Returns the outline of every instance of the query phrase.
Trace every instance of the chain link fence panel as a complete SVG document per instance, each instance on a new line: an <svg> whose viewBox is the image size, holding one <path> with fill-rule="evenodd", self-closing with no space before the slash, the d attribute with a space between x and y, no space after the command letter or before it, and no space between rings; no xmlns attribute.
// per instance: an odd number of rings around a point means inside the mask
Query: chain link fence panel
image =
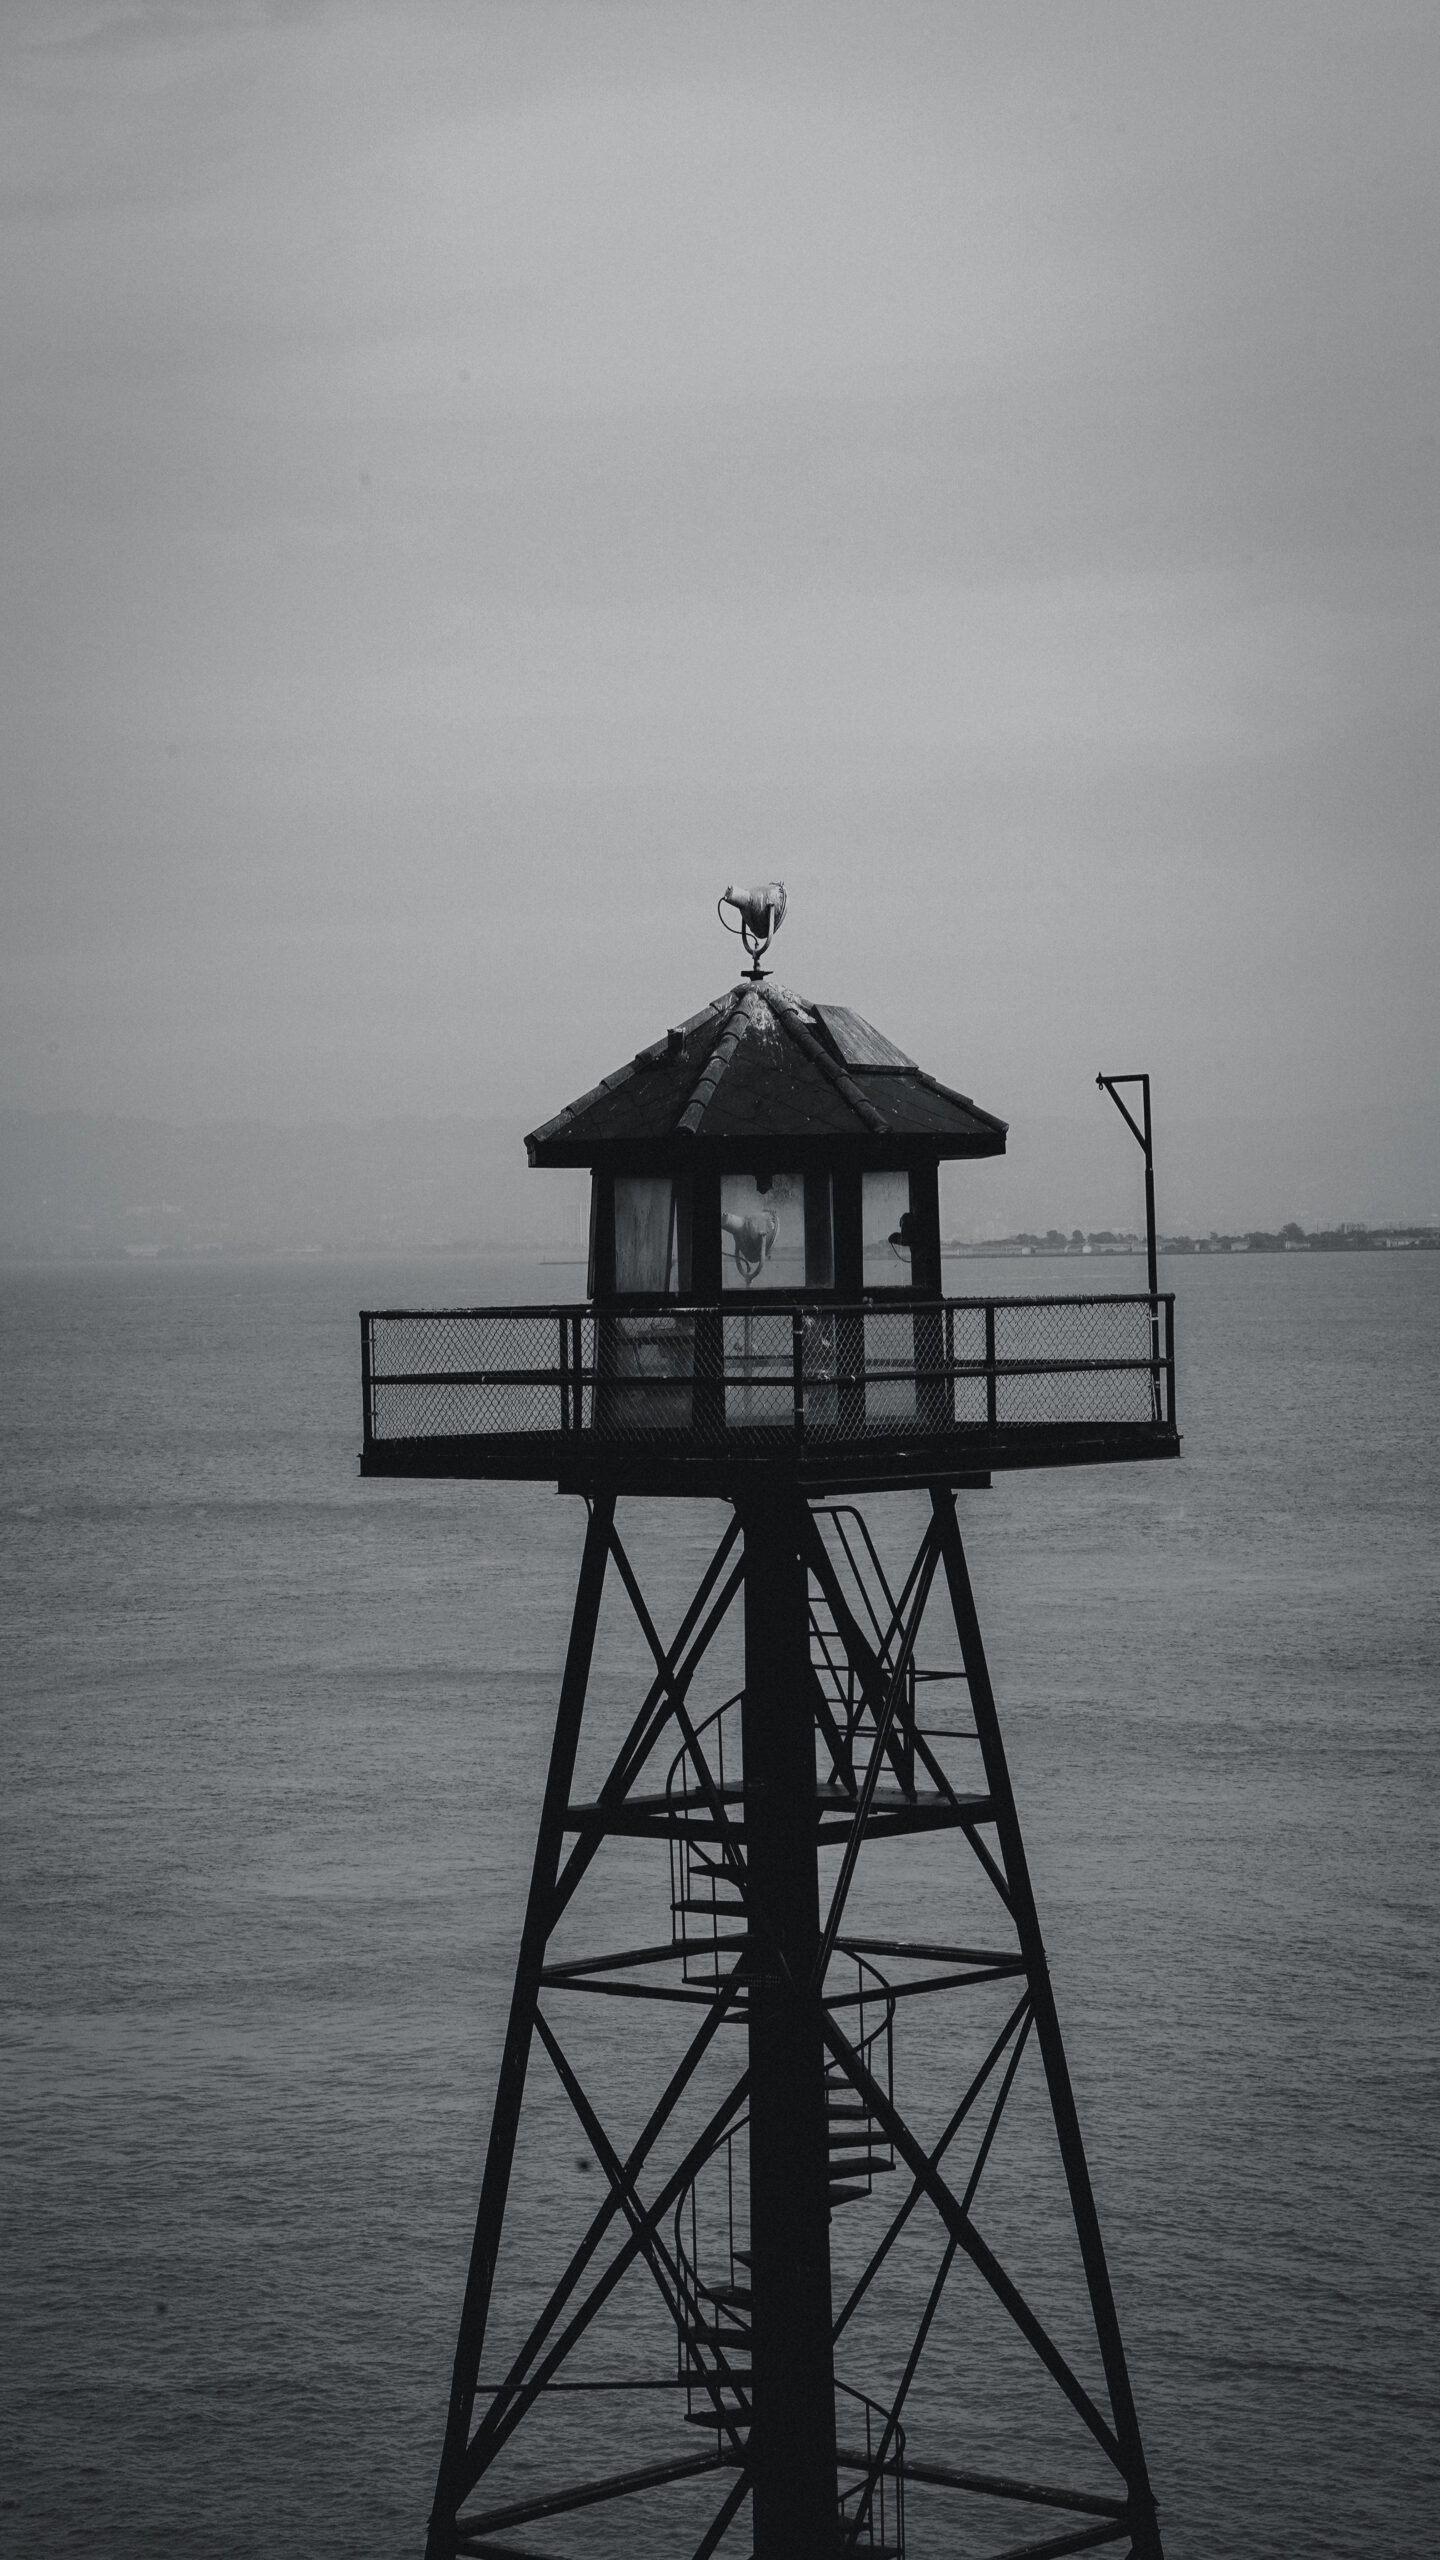
<svg viewBox="0 0 1440 2560"><path fill-rule="evenodd" d="M943 1301L905 1306L802 1307L749 1304L617 1311L580 1307L382 1312L365 1317L368 1438L373 1444L518 1437L721 1449L738 1443L854 1441L882 1437L1153 1423L1160 1416L1171 1301L1099 1297Z"/></svg>

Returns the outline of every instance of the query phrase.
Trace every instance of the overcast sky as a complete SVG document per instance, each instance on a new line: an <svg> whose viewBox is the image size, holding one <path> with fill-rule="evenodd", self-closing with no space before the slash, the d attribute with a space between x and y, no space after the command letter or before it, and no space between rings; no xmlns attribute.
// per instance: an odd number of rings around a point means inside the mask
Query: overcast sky
<svg viewBox="0 0 1440 2560"><path fill-rule="evenodd" d="M972 0L621 6L606 0L4 0L0 366L6 832L0 1102L173 1117L551 1111L734 977L712 908L725 883L783 875L792 900L776 963L794 988L854 1006L1004 1115L1088 1109L1095 1070L1149 1066L1172 1114L1422 1109L1437 1098L1437 227L1440 11L1381 0Z"/></svg>

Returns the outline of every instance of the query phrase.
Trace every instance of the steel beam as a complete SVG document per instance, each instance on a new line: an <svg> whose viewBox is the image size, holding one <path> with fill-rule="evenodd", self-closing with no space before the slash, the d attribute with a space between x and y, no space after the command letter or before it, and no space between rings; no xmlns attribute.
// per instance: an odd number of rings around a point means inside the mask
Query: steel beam
<svg viewBox="0 0 1440 2560"><path fill-rule="evenodd" d="M762 1498L745 1502L745 1685L742 1705L746 1879L753 1945L750 1963L750 2151L753 2420L750 2449L755 2560L831 2560L837 2546L836 2444L829 2241L829 2165L820 1998L814 1970L820 1945L815 1738L811 1690L808 1583L802 1548L809 1515L794 1490L768 1485Z"/></svg>

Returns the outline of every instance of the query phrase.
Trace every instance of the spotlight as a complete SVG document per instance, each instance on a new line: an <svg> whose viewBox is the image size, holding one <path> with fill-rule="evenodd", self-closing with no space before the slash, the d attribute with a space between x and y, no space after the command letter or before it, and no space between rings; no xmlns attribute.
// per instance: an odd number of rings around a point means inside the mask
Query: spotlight
<svg viewBox="0 0 1440 2560"><path fill-rule="evenodd" d="M786 911L786 891L783 882L773 881L748 891L740 892L729 886L718 901L717 912L726 930L740 935L753 967L745 974L756 980L767 974L760 969L759 962L779 929ZM739 924L730 924L723 911L727 907L732 908L740 919Z"/></svg>
<svg viewBox="0 0 1440 2560"><path fill-rule="evenodd" d="M726 1212L721 1219L722 1231L731 1238L736 1265L742 1280L747 1286L753 1283L768 1258L778 1231L778 1221L773 1211L747 1215Z"/></svg>

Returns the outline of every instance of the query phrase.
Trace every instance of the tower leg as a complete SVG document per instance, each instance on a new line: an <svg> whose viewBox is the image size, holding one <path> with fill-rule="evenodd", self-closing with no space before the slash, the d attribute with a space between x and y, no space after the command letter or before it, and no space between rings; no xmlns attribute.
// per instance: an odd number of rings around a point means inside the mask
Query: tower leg
<svg viewBox="0 0 1440 2560"><path fill-rule="evenodd" d="M455 2517L464 2488L463 2471L515 2148L559 1864L613 1524L615 1497L598 1496L591 1505L494 2111L456 2351L445 2438L427 2542L427 2560L450 2560L456 2549Z"/></svg>
<svg viewBox="0 0 1440 2560"><path fill-rule="evenodd" d="M1128 2491L1134 2560L1162 2560L1161 2542L1120 2330L1041 1931L952 1491L936 1487L931 1493L942 1556L1019 1942L1026 1964L1035 2027Z"/></svg>
<svg viewBox="0 0 1440 2560"><path fill-rule="evenodd" d="M804 1503L795 1492L774 1487L744 1499L745 1682L742 1712L747 1883L751 1928L749 2051L753 2424L749 2451L755 2560L831 2560L838 2543L825 2056L815 1965L820 1942L814 1721L807 1576L802 1554Z"/></svg>

